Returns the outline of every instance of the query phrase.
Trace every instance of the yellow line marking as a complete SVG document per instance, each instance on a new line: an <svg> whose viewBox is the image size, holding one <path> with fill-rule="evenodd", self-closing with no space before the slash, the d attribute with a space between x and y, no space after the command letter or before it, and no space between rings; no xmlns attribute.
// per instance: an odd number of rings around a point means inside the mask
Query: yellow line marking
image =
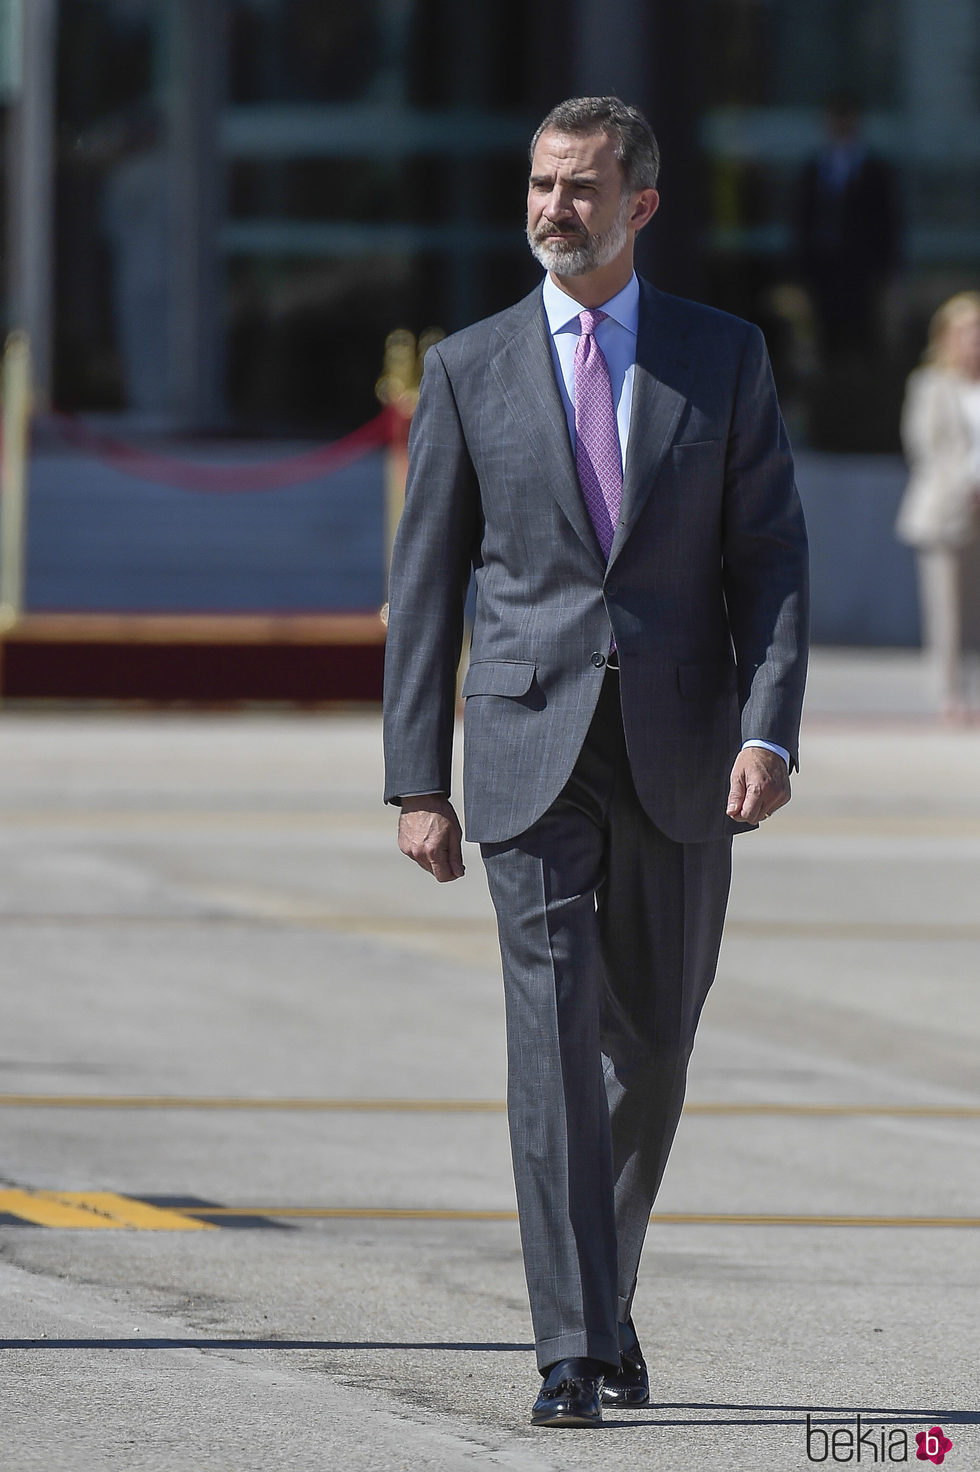
<svg viewBox="0 0 980 1472"><path fill-rule="evenodd" d="M970 922L843 921L775 920L732 917L726 921L726 934L796 939L896 939L931 941L946 939L961 940L980 939L980 923ZM495 936L495 921L485 916L428 918L350 913L333 914L319 910L297 908L282 911L281 918L344 932L368 932L396 937L400 934L436 937L440 934L474 934ZM265 913L271 919L279 919L281 914L270 908Z"/></svg>
<svg viewBox="0 0 980 1472"><path fill-rule="evenodd" d="M655 1213L651 1218L652 1223L671 1224L743 1225L791 1225L871 1227L921 1227L980 1228L980 1217L933 1217L889 1215L785 1214L709 1214Z"/></svg>
<svg viewBox="0 0 980 1472"><path fill-rule="evenodd" d="M804 1104L749 1102L717 1103L709 1102L701 1103L693 1102L684 1105L684 1112L694 1115L844 1117L980 1118L980 1106L936 1106L856 1104Z"/></svg>
<svg viewBox="0 0 980 1472"><path fill-rule="evenodd" d="M218 925L261 928L295 926L322 929L338 933L384 937L396 942L402 936L437 942L442 938L492 940L495 935L494 921L483 916L423 918L367 914L337 914L291 901L288 896L259 894L204 895L201 903L213 905L191 913L141 913L2 912L3 925L91 928L99 926L187 928ZM771 920L732 917L725 926L729 936L815 941L854 940L858 941L957 942L980 942L980 924L969 922L902 922Z"/></svg>
<svg viewBox="0 0 980 1472"><path fill-rule="evenodd" d="M237 809L201 810L120 808L116 809L51 809L31 810L0 806L5 830L13 827L50 828L113 828L150 827L158 831L234 828L302 830L317 831L339 827L350 827L388 833L393 833L393 819L384 812L339 809L305 810L257 810Z"/></svg>
<svg viewBox="0 0 980 1472"><path fill-rule="evenodd" d="M227 807L218 809L122 806L93 808L76 808L0 806L5 827L13 825L44 827L68 826L149 825L166 829L239 826L266 828L272 826L292 829L332 827L339 825L392 832L393 817L368 805L374 801L372 793L363 805L352 809L326 806L320 809ZM775 838L824 837L846 840L856 837L980 837L980 817L935 814L917 818L890 813L869 813L865 815L794 815L791 810L781 814L777 825L767 830L767 842Z"/></svg>
<svg viewBox="0 0 980 1472"><path fill-rule="evenodd" d="M978 1228L980 1217L940 1217L816 1214L760 1214L654 1213L651 1217L652 1224L675 1225L742 1225L755 1226L778 1225ZM199 1213L214 1217L247 1216L298 1219L429 1220L450 1221L517 1221L516 1210L479 1210L394 1208L249 1206L245 1207L183 1207L189 1215Z"/></svg>
<svg viewBox="0 0 980 1472"><path fill-rule="evenodd" d="M99 1215L75 1202L70 1201L57 1193L16 1190L2 1190L0 1194L0 1211L44 1227L93 1228L115 1228L121 1224Z"/></svg>
<svg viewBox="0 0 980 1472"><path fill-rule="evenodd" d="M726 933L758 937L821 940L834 939L931 941L944 940L980 940L980 924L965 922L902 922L830 921L758 920L733 918L726 923Z"/></svg>
<svg viewBox="0 0 980 1472"><path fill-rule="evenodd" d="M377 914L339 914L293 902L290 896L266 891L221 888L196 891L201 909L193 912L125 912L1 911L0 916L4 925L89 927L96 926L151 926L184 927L215 924L251 926L298 924L357 934L405 935L437 939L442 935L469 937L475 934L490 939L497 935L494 919L481 916L424 919Z"/></svg>
<svg viewBox="0 0 980 1472"><path fill-rule="evenodd" d="M217 1230L211 1223L198 1221L179 1212L152 1206L147 1203L110 1192L71 1192L12 1190L0 1190L0 1212L16 1216L40 1226L79 1229L125 1229L184 1231Z"/></svg>
<svg viewBox="0 0 980 1472"><path fill-rule="evenodd" d="M772 833L767 832L767 838L781 837L832 838L846 840L856 837L960 837L970 839L980 837L980 820L975 816L963 817L937 815L918 818L883 813L851 816L838 815L827 817L794 815L788 812L780 816L778 829L772 825Z"/></svg>
<svg viewBox="0 0 980 1472"><path fill-rule="evenodd" d="M196 1218L343 1219L361 1220L494 1221L517 1221L516 1210L356 1207L225 1206L201 1205L171 1210L110 1192L57 1192L8 1189L0 1191L0 1212L43 1227L69 1229L132 1229L166 1231L217 1231L216 1222ZM980 1228L980 1217L937 1217L886 1215L704 1213L675 1213L653 1213L650 1221L656 1225L902 1227L935 1228Z"/></svg>
<svg viewBox="0 0 980 1472"><path fill-rule="evenodd" d="M0 1108L19 1108L291 1112L448 1113L499 1114L507 1110L504 1101L471 1099L262 1097L215 1096L0 1094ZM706 1116L836 1117L970 1119L980 1118L980 1106L959 1105L847 1104L706 1101L686 1103L684 1114Z"/></svg>
<svg viewBox="0 0 980 1472"><path fill-rule="evenodd" d="M862 1226L875 1227L941 1227L980 1228L980 1217L933 1217L889 1215L787 1214L708 1214L654 1213L650 1220L655 1224L758 1225Z"/></svg>
<svg viewBox="0 0 980 1472"><path fill-rule="evenodd" d="M261 1217L291 1219L366 1219L399 1220L490 1221L517 1221L517 1210L396 1208L332 1207L188 1207L182 1209L190 1215L202 1214L211 1217Z"/></svg>
<svg viewBox="0 0 980 1472"><path fill-rule="evenodd" d="M249 1098L209 1096L185 1096L18 1095L0 1095L0 1108L157 1109L239 1111L267 1111L455 1113L504 1113L506 1106L501 1100L359 1099L297 1098Z"/></svg>

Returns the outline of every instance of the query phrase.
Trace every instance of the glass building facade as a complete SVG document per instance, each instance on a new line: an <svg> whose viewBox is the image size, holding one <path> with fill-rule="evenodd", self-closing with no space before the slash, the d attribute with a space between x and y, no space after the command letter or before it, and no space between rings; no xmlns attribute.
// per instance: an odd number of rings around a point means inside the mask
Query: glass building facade
<svg viewBox="0 0 980 1472"><path fill-rule="evenodd" d="M893 450L902 380L921 349L927 315L949 293L980 282L980 9L974 0L691 0L682 7L631 0L360 0L43 0L51 6L52 181L50 301L51 399L65 409L109 411L189 427L277 434L340 432L370 417L385 335L394 326L455 328L510 303L538 279L522 238L527 134L551 104L570 93L615 91L644 107L663 143L662 209L643 243L641 266L658 284L752 318L765 328L796 440L822 448ZM878 161L895 203L891 255L874 281L867 352L850 356L824 352L800 220L807 167L823 143L827 98L843 90L859 110L860 151ZM23 89L37 83L7 63L16 43L18 0L0 0L0 66L8 160L16 149ZM7 167L7 323L18 317L19 265L9 237L30 188Z"/></svg>

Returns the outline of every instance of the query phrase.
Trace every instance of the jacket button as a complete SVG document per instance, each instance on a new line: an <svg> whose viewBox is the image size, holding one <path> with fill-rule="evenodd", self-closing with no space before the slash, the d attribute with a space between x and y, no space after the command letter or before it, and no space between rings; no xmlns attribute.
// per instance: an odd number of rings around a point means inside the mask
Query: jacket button
<svg viewBox="0 0 980 1472"><path fill-rule="evenodd" d="M591 656L591 663L597 668L601 668L606 662L605 657L600 651L594 651Z"/></svg>

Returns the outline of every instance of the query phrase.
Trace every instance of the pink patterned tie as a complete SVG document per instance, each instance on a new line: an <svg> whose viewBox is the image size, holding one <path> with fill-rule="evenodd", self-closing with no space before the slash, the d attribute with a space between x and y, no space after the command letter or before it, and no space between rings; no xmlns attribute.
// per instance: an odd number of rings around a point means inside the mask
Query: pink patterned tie
<svg viewBox="0 0 980 1472"><path fill-rule="evenodd" d="M595 328L608 316L604 312L585 310L579 314L580 334L574 357L576 464L584 499L604 555L608 559L620 511L622 496L622 462L608 364L595 338Z"/></svg>

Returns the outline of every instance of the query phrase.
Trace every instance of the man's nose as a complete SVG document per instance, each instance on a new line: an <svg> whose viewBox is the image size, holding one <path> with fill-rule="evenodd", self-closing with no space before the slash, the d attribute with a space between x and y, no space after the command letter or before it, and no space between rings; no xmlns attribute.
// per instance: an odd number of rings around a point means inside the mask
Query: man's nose
<svg viewBox="0 0 980 1472"><path fill-rule="evenodd" d="M563 218L567 218L572 212L570 196L563 190L557 187L551 192L543 208L543 213L549 220L556 222Z"/></svg>

